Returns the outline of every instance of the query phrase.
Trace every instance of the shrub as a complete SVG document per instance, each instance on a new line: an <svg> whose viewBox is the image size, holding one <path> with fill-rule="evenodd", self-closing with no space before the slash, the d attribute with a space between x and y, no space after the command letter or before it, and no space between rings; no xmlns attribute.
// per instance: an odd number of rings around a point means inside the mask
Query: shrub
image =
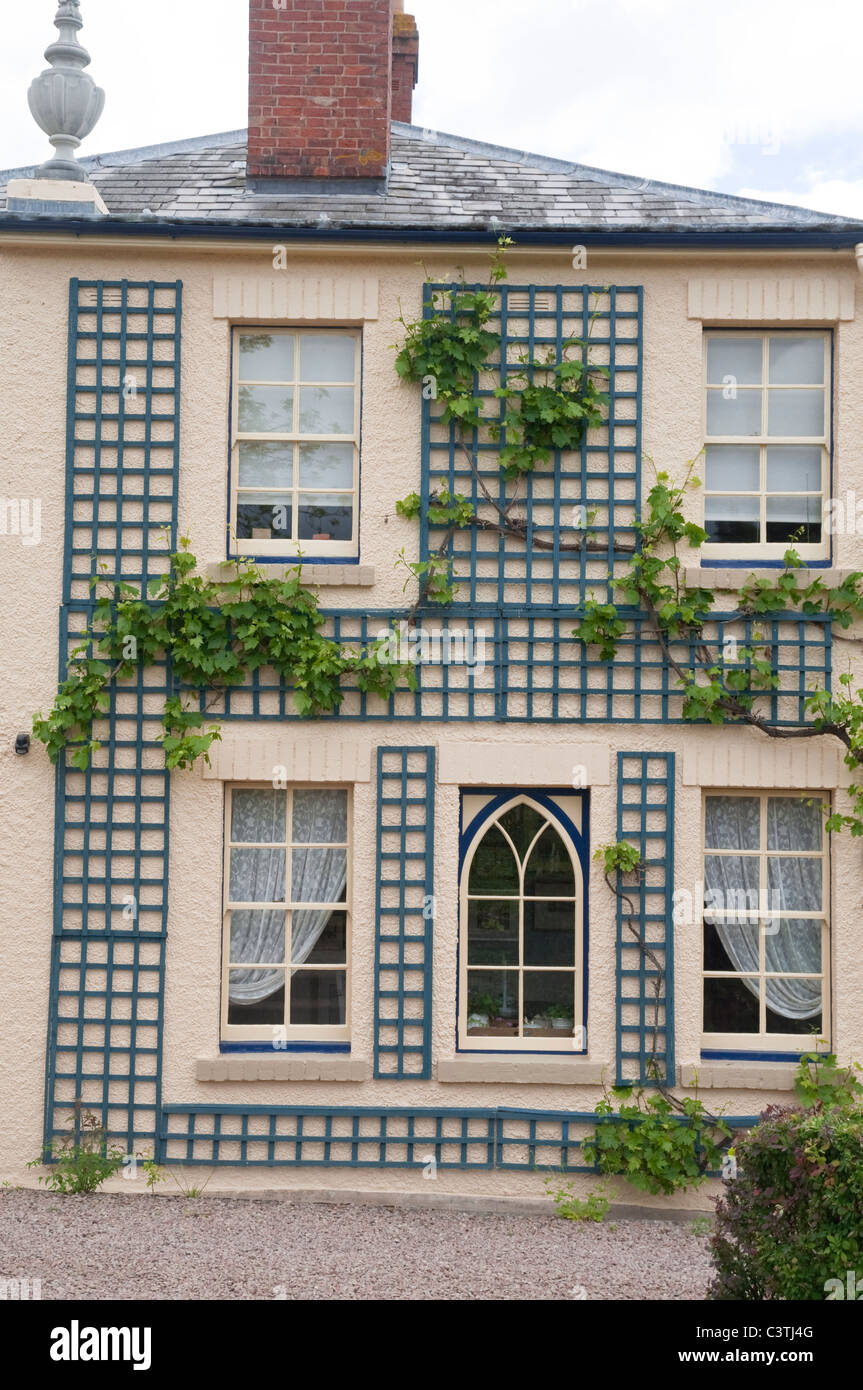
<svg viewBox="0 0 863 1390"><path fill-rule="evenodd" d="M106 1136L96 1116L89 1112L81 1113L77 1106L69 1121L74 1125L73 1134L55 1146L52 1163L51 1149L47 1146L41 1158L28 1162L28 1169L51 1164L50 1171L38 1180L54 1191L67 1195L93 1192L122 1167L125 1155L122 1149L108 1147Z"/></svg>
<svg viewBox="0 0 863 1390"><path fill-rule="evenodd" d="M572 1183L547 1178L545 1184L545 1190L551 1198L560 1217L575 1222L591 1222L602 1223L610 1208L610 1202L603 1189L589 1193L583 1200L574 1195Z"/></svg>
<svg viewBox="0 0 863 1390"><path fill-rule="evenodd" d="M820 1102L810 1109L769 1107L756 1128L736 1143L737 1176L726 1183L725 1192L717 1204L717 1226L711 1243L715 1276L708 1295L712 1300L824 1300L831 1279L849 1285L848 1271L863 1280L863 1109L847 1100L827 1107Z"/></svg>

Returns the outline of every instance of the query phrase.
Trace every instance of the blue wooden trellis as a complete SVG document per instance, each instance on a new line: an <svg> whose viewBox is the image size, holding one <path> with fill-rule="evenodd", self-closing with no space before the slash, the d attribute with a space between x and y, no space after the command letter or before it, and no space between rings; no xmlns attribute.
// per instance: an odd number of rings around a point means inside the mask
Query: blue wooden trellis
<svg viewBox="0 0 863 1390"><path fill-rule="evenodd" d="M378 798L374 1026L374 1073L377 1078L426 1079L431 1077L431 1035L434 893L433 876L435 750L430 747L408 748L380 748L377 757Z"/></svg>
<svg viewBox="0 0 863 1390"><path fill-rule="evenodd" d="M98 736L104 744L86 773L58 766L55 838L55 890L45 1120L46 1143L67 1130L67 1115L76 1101L97 1115L105 1131L133 1151L142 1140L153 1141L163 1162L408 1166L434 1159L441 1167L576 1168L579 1136L590 1114L492 1109L160 1105L170 781L153 750L160 727L148 710L170 686L170 671L157 663L115 692ZM383 702L350 687L334 720L608 723L667 723L680 721L680 694L642 614L632 613L617 662L601 662L571 641L580 605L631 541L640 495L641 289L503 287L499 322L507 361L587 334L593 310L592 357L610 367L611 420L603 436L584 444L577 462L556 459L546 476L527 479L523 504L530 540L526 547L465 532L454 557L463 588L450 614L420 614L418 626L483 636L484 660L418 667L418 688ZM164 570L176 540L182 287L179 282L73 282L70 287L66 520L60 675L92 612L91 577L142 584ZM379 864L396 868L392 884L379 874L375 1000L375 1075L392 1079L430 1078L432 910L433 749L385 748L379 750ZM652 1045L651 974L618 918L618 1079L650 1081L649 1057L661 1058L663 1079L673 1079L671 896L673 885L673 754L621 754L618 834L638 843L650 867L638 895L638 915L651 949L664 955L659 1048ZM708 639L739 633L742 646L771 646L781 683L763 698L767 717L788 725L802 720L813 677L830 688L830 621L787 614L754 620L725 612L713 616ZM424 418L423 494L443 482L478 499L474 472L429 403ZM229 693L212 715L240 721L295 718L290 690L257 671L246 688ZM340 609L325 613L334 640L367 643L398 614ZM560 550L569 509L597 508L594 532L605 540L603 554ZM492 457L474 440L476 469L495 493L501 477ZM681 665L697 665L695 649L682 644ZM434 539L423 532L424 555Z"/></svg>
<svg viewBox="0 0 863 1390"><path fill-rule="evenodd" d="M595 1167L579 1162L581 1144L596 1126L596 1113L504 1108L441 1107L249 1106L216 1103L205 1105L164 1105L158 1152L159 1161L191 1166L218 1165L400 1169L465 1169L529 1171L544 1170L594 1172ZM731 1129L749 1129L757 1122L755 1117L726 1117ZM620 1123L619 1117L611 1116L610 1123Z"/></svg>
<svg viewBox="0 0 863 1390"><path fill-rule="evenodd" d="M45 1102L45 1143L66 1132L75 1102L97 1117L104 1131L132 1151L139 1140L157 1140L160 1104L169 821L169 777L147 754L160 728L144 702L165 691L169 673L156 664L111 694L110 708L94 733L103 744L84 773L66 761L56 769L55 888ZM73 279L70 285L67 405L67 474L63 604L60 621L60 677L76 635L85 629L92 609L91 577L142 584L164 569L175 542L179 447L180 335L182 288L180 282L90 282Z"/></svg>
<svg viewBox="0 0 863 1390"><path fill-rule="evenodd" d="M617 838L639 849L642 871L637 876L618 877L617 914L616 970L617 990L617 1084L674 1084L674 971L673 932L675 755L671 753L620 753L618 762Z"/></svg>

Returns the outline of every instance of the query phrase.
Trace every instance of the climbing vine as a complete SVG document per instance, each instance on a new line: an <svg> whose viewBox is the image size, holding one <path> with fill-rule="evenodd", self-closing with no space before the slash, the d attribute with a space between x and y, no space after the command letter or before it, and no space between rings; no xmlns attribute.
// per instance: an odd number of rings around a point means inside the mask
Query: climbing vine
<svg viewBox="0 0 863 1390"><path fill-rule="evenodd" d="M251 562L238 560L232 576L212 581L200 573L187 536L182 538L166 573L151 580L146 598L136 586L96 576L91 582L94 591L103 583L111 591L96 598L90 630L70 654L67 673L48 716L35 715L33 732L46 746L52 763L72 744L71 763L83 771L100 746L92 727L109 709L111 684L132 679L139 667L165 660L177 688L165 698L161 738L166 768L188 768L221 737L218 725L208 720L206 712L228 688L240 686L255 672L267 666L292 686L297 711L310 718L336 710L344 697L341 680L350 674L359 690L388 698L403 679L415 689L415 673L410 663L393 664L384 640L360 651L325 638L316 595L302 584L299 566L280 578L270 578Z"/></svg>
<svg viewBox="0 0 863 1390"><path fill-rule="evenodd" d="M831 812L825 823L829 832L848 828L853 836L863 835L863 693L850 670L839 675L837 693L812 685L804 707L810 722L789 726L772 723L759 705L759 697L780 688L775 658L758 620L796 611L809 618L828 617L836 628L846 632L863 614L863 572L854 572L832 587L811 571L801 583L802 560L793 546L785 552L781 573L775 578L748 576L724 617L754 620L750 645L728 644L708 640L705 630L715 602L711 588L687 585L681 551L697 551L708 537L704 529L684 516L686 497L701 485L691 461L679 485L660 470L649 493L645 515L635 523L642 544L617 573L609 573L607 583L620 597L620 602L589 598L574 636L587 647L598 647L600 660L613 661L628 624L625 609L644 611L665 659L683 691L682 712L685 720L722 724L743 724L777 740L832 735L845 746L845 762L856 776L849 790L851 813ZM696 661L688 665L676 657L673 644L681 639L694 640Z"/></svg>

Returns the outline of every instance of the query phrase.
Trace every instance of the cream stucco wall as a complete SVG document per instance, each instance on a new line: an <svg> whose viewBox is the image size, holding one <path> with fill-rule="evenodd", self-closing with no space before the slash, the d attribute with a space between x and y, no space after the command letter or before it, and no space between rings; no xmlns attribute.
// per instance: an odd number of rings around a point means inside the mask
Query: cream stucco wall
<svg viewBox="0 0 863 1390"><path fill-rule="evenodd" d="M273 279L271 249L48 242L0 243L0 496L41 499L41 544L0 534L0 650L4 659L0 711L0 976L6 985L0 1019L0 1170L12 1182L35 1181L23 1165L39 1152L52 911L53 772L40 745L25 758L13 754L14 735L29 728L34 709L49 706L56 683L64 495L66 337L69 278L182 279L184 287L179 521L205 564L224 559L230 320L213 289L228 276ZM592 1110L598 1095L597 1066L612 1079L614 1050L614 907L596 865L591 867L589 1058L568 1063L573 1080L561 1081L561 1062L546 1058L518 1064L530 1079L443 1080L453 1074L457 904L458 786L439 784L435 822L435 919L433 1055L443 1074L431 1081L199 1080L207 1062L218 1060L223 785L197 770L173 776L163 1099L168 1103L502 1106L555 1110ZM773 281L790 277L810 287L836 275L856 294L856 316L825 323L836 330L834 434L839 496L863 485L857 442L863 429L863 313L853 257L596 255L587 276L592 284L644 284L644 447L658 465L676 473L701 449L701 318L691 317L690 280L743 275ZM322 603L362 609L404 605L403 579L393 567L399 548L416 549L416 527L396 516L395 500L420 484L420 418L416 390L399 385L392 366L400 305L409 318L418 311L424 274L418 249L353 252L311 247L289 253L288 281L378 282L377 316L364 320L361 560L375 569L375 585L322 591ZM698 765L698 751L720 742L738 748L744 769L756 764L756 733L669 727L480 724L371 724L233 727L230 734L264 743L298 737L324 746L335 737L370 744L436 744L451 762L478 743L492 745L526 785L549 785L539 752L559 743L588 743L613 780L597 781L591 793L591 843L615 839L616 751L677 752L676 884L691 888L701 876L700 827L702 788L682 771ZM832 851L832 1036L843 1057L863 1057L863 957L856 945L860 906L860 843L835 836ZM375 783L361 779L354 794L353 1060L370 1061L372 1053ZM212 1187L327 1187L428 1190L419 1171L278 1169L221 1169ZM685 1081L700 1062L700 939L697 927L681 927L676 932L676 1048ZM785 1095L760 1063L712 1068L710 1104L746 1115ZM542 1177L531 1173L441 1172L438 1191L541 1194ZM513 283L576 283L567 254L515 251L509 275ZM442 278L464 263L470 276L481 274L483 256L428 248L424 263L433 278ZM863 536L835 537L834 566L863 569ZM844 784L838 762L824 759L824 790ZM798 786L796 761L780 786Z"/></svg>

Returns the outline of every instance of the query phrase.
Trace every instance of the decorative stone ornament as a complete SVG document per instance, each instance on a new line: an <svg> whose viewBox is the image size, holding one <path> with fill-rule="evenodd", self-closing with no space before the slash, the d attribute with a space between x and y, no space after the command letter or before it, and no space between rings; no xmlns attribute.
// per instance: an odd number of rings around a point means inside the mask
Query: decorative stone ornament
<svg viewBox="0 0 863 1390"><path fill-rule="evenodd" d="M53 65L35 78L28 91L28 100L32 116L55 148L55 156L36 170L36 179L56 179L87 182L87 173L74 155L84 137L90 134L102 113L105 97L104 91L95 85L93 78L82 70L91 62L89 54L78 41L77 33L82 27L79 0L61 0L54 22L59 32L59 39L48 46L44 56Z"/></svg>

